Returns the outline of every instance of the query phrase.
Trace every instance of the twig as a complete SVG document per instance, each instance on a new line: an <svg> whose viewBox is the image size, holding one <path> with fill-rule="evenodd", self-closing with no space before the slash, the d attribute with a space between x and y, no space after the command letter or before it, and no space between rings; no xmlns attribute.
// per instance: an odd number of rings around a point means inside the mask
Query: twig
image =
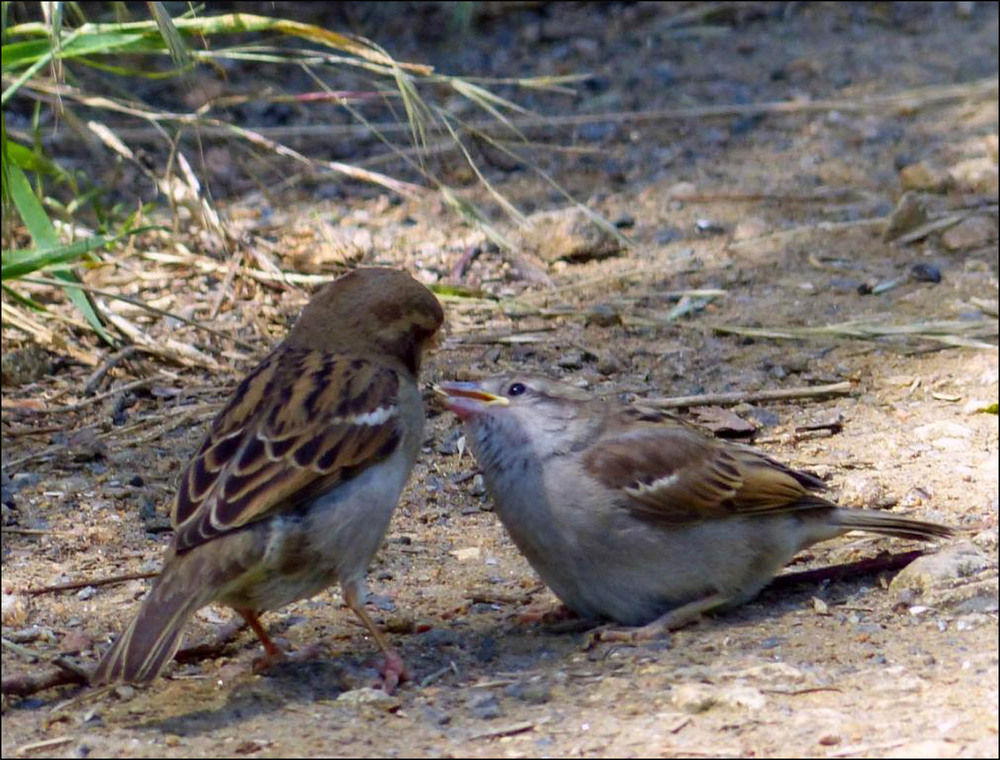
<svg viewBox="0 0 1000 760"><path fill-rule="evenodd" d="M165 318L173 319L226 340L231 341L238 346L250 351L256 351L257 347L239 338L207 326L189 318L157 308L138 300L114 292L88 286L81 283L74 283L72 287L91 294L122 301ZM38 277L22 277L20 281L29 283L61 287L65 287L65 283L53 279Z"/></svg>
<svg viewBox="0 0 1000 760"><path fill-rule="evenodd" d="M57 432L62 432L67 429L65 425L61 424L48 425L37 427L20 427L10 426L5 428L3 432L7 438L13 438L25 436L29 436L44 435Z"/></svg>
<svg viewBox="0 0 1000 760"><path fill-rule="evenodd" d="M32 753L39 750L50 750L56 747L73 742L76 738L72 736L63 736L59 737L38 741L23 745L17 749L15 754L20 756Z"/></svg>
<svg viewBox="0 0 1000 760"><path fill-rule="evenodd" d="M891 749L905 745L909 740L905 739L898 739L883 742L867 744L858 744L846 746L828 754L827 757L833 758L848 757L859 757L870 753L875 752L880 756L885 756L884 750Z"/></svg>
<svg viewBox="0 0 1000 760"><path fill-rule="evenodd" d="M989 97L997 91L999 81L994 76L969 83L918 88L862 99L854 98L784 101L749 104L729 104L632 111L609 112L560 116L532 116L505 120L504 126L492 121L478 121L466 123L463 128L471 131L494 132L509 125L522 131L539 128L572 127L601 122L648 122L794 113L808 113L833 111L859 113L895 108L913 109L976 97ZM286 139L294 137L321 137L325 139L367 137L374 129L386 135L410 132L411 126L405 122L383 124L377 123L354 125L301 125L277 127L259 127L254 130L256 134L275 139ZM162 133L150 127L116 129L116 136L129 143L162 140ZM232 135L232 127L202 122L197 133L202 137Z"/></svg>
<svg viewBox="0 0 1000 760"><path fill-rule="evenodd" d="M23 415L41 415L74 413L118 394L152 385L158 380L168 379L167 375L159 374L152 377L137 380L90 397L74 404L40 409L24 408L9 408L5 410Z"/></svg>
<svg viewBox="0 0 1000 760"><path fill-rule="evenodd" d="M474 733L467 737L468 740L474 740L488 738L494 738L514 735L532 730L537 726L546 721L523 721L503 726Z"/></svg>
<svg viewBox="0 0 1000 760"><path fill-rule="evenodd" d="M790 690L780 689L761 689L761 693L788 696L800 696L814 693L833 692L842 693L842 689L835 687L812 687L808 688Z"/></svg>
<svg viewBox="0 0 1000 760"><path fill-rule="evenodd" d="M134 573L95 579L89 579L27 589L23 593L30 595L38 595L83 588L117 584L135 580L154 578L158 576L160 572L146 572L142 573Z"/></svg>
<svg viewBox="0 0 1000 760"><path fill-rule="evenodd" d="M766 588L771 589L789 588L801 585L817 585L826 581L834 582L885 571L890 571L902 569L924 554L923 549L893 554L885 554L872 558L811 570L783 574L774 578Z"/></svg>
<svg viewBox="0 0 1000 760"><path fill-rule="evenodd" d="M134 345L129 345L114 353L89 376L85 383L81 392L83 396L91 396L110 369L133 355L139 351L139 347Z"/></svg>
<svg viewBox="0 0 1000 760"><path fill-rule="evenodd" d="M939 342L948 346L958 346L990 350L996 350L998 346L977 338L995 337L999 334L996 321L969 322L960 320L939 320L898 325L893 325L857 320L849 322L808 327L787 327L767 328L721 325L710 325L715 332L781 340L800 340L816 338L850 338L864 340L875 340L881 338L915 338Z"/></svg>
<svg viewBox="0 0 1000 760"><path fill-rule="evenodd" d="M18 696L27 696L52 687L74 684L86 684L88 679L76 672L64 667L58 666L54 668L31 672L20 673L4 677L0 686L0 691L3 695Z"/></svg>
<svg viewBox="0 0 1000 760"><path fill-rule="evenodd" d="M848 381L838 383L816 386L743 392L715 393L655 399L643 399L640 403L645 406L652 406L665 409L680 408L708 405L733 405L746 402L750 403L766 401L813 398L823 398L848 395L854 390L854 384Z"/></svg>
<svg viewBox="0 0 1000 760"><path fill-rule="evenodd" d="M482 246L468 246L450 273L450 279L455 282L461 282L470 266L482 254Z"/></svg>
<svg viewBox="0 0 1000 760"><path fill-rule="evenodd" d="M70 531L62 531L47 529L34 529L5 526L0 530L3 534L25 535L41 535L68 536L79 535ZM12 463L5 463L3 468L9 468ZM15 460L14 464L18 463L22 460Z"/></svg>
<svg viewBox="0 0 1000 760"><path fill-rule="evenodd" d="M32 661L37 660L44 659L44 655L40 652L10 640L5 637L0 640L3 648Z"/></svg>
<svg viewBox="0 0 1000 760"><path fill-rule="evenodd" d="M448 665L438 670L433 672L421 680L420 687L424 688L432 684L448 673L453 673L457 676L460 675L458 667L452 659Z"/></svg>

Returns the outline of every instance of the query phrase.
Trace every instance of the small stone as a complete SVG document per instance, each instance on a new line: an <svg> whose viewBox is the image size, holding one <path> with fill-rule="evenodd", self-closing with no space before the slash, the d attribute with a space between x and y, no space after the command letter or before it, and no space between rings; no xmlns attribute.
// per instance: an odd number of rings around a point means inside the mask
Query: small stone
<svg viewBox="0 0 1000 760"><path fill-rule="evenodd" d="M713 687L704 684L692 683L683 683L674 686L671 695L674 706L687 713L695 714L707 711L717 704L717 690Z"/></svg>
<svg viewBox="0 0 1000 760"><path fill-rule="evenodd" d="M883 236L884 241L891 241L912 230L926 223L929 217L924 199L917 192L907 191L900 199L889 217Z"/></svg>
<svg viewBox="0 0 1000 760"><path fill-rule="evenodd" d="M924 594L938 587L951 585L954 580L971 576L989 567L991 562L979 549L969 542L961 542L946 547L937 553L920 557L899 572L890 584L890 590L899 595L908 589Z"/></svg>
<svg viewBox="0 0 1000 760"><path fill-rule="evenodd" d="M913 190L934 193L945 192L951 183L951 178L947 171L933 167L924 162L920 162L906 166L900 170L900 182L904 191Z"/></svg>
<svg viewBox="0 0 1000 760"><path fill-rule="evenodd" d="M3 626L17 626L24 625L27 620L27 605L24 597L14 594L3 593L0 597L0 620Z"/></svg>
<svg viewBox="0 0 1000 760"><path fill-rule="evenodd" d="M772 410L760 407L750 407L746 413L756 421L758 425L764 428L768 428L777 426L781 420L780 416Z"/></svg>
<svg viewBox="0 0 1000 760"><path fill-rule="evenodd" d="M462 453L460 443L463 443L464 435L462 428L456 428L450 432L448 436L437 445L437 453L448 456Z"/></svg>
<svg viewBox="0 0 1000 760"><path fill-rule="evenodd" d="M536 681L520 682L507 686L504 692L506 696L509 696L531 704L544 704L550 701L551 697L551 685L543 680Z"/></svg>
<svg viewBox="0 0 1000 760"><path fill-rule="evenodd" d="M387 632L392 633L406 635L413 633L416 627L413 617L407 614L398 614L389 616L385 621L384 627Z"/></svg>
<svg viewBox="0 0 1000 760"><path fill-rule="evenodd" d="M433 725L439 726L448 725L451 721L451 716L443 711L428 705L422 705L421 711L425 720Z"/></svg>
<svg viewBox="0 0 1000 760"><path fill-rule="evenodd" d="M613 357L605 356L598 361L596 368L602 375L609 376L618 373L621 369L619 364Z"/></svg>
<svg viewBox="0 0 1000 760"><path fill-rule="evenodd" d="M35 382L50 374L52 370L52 363L49 353L35 343L30 343L25 347L5 352L0 360L0 373L4 387L18 386Z"/></svg>
<svg viewBox="0 0 1000 760"><path fill-rule="evenodd" d="M970 159L959 162L949 168L949 174L957 186L962 190L985 194L996 194L1000 185L998 181L998 168L996 160L986 156Z"/></svg>
<svg viewBox="0 0 1000 760"><path fill-rule="evenodd" d="M752 681L760 685L766 685L773 688L803 683L806 679L804 672L790 665L780 662L770 662L744 669L730 674L735 679Z"/></svg>
<svg viewBox="0 0 1000 760"><path fill-rule="evenodd" d="M696 220L696 229L698 233L704 236L711 236L724 234L726 230L725 226L714 220L704 218Z"/></svg>
<svg viewBox="0 0 1000 760"><path fill-rule="evenodd" d="M607 304L600 303L592 306L587 310L585 318L587 325L595 325L601 327L608 327L621 324L621 317L617 309Z"/></svg>
<svg viewBox="0 0 1000 760"><path fill-rule="evenodd" d="M475 692L468 700L468 708L473 717L483 720L492 720L502 716L503 713L498 698L493 694L480 692Z"/></svg>
<svg viewBox="0 0 1000 760"><path fill-rule="evenodd" d="M654 242L658 245L667 245L678 240L683 239L683 234L677 227L667 227L656 231L654 235Z"/></svg>
<svg viewBox="0 0 1000 760"><path fill-rule="evenodd" d="M982 215L968 217L944 232L941 238L942 246L951 251L957 251L986 246L991 242L995 242L998 235L997 221Z"/></svg>
<svg viewBox="0 0 1000 760"><path fill-rule="evenodd" d="M731 685L719 690L716 703L733 708L759 712L765 708L767 700L764 694L758 689L743 685Z"/></svg>
<svg viewBox="0 0 1000 760"><path fill-rule="evenodd" d="M885 489L883 485L877 478L865 475L852 473L847 475L841 488L840 502L850 506L864 508L877 508L885 496Z"/></svg>
<svg viewBox="0 0 1000 760"><path fill-rule="evenodd" d="M341 705L359 708L373 708L380 711L391 712L398 710L401 704L397 698L388 694L381 690L369 687L365 687L344 692L337 697L336 702Z"/></svg>
<svg viewBox="0 0 1000 760"><path fill-rule="evenodd" d="M577 370L582 368L584 363L584 354L579 351L572 351L564 354L559 357L556 362L559 367L570 370Z"/></svg>
<svg viewBox="0 0 1000 760"><path fill-rule="evenodd" d="M589 215L574 206L553 211L541 212L529 216L527 227L520 231L520 244L523 249L550 263L563 259L572 262L583 262L615 255L623 251L623 241L610 231L595 224Z"/></svg>
<svg viewBox="0 0 1000 760"><path fill-rule="evenodd" d="M478 559L481 555L481 551L479 547L468 547L448 552L461 562Z"/></svg>
<svg viewBox="0 0 1000 760"><path fill-rule="evenodd" d="M60 651L65 654L74 654L93 648L93 641L91 637L81 630L75 629L67 633L60 642Z"/></svg>
<svg viewBox="0 0 1000 760"><path fill-rule="evenodd" d="M471 496L483 496L486 492L485 482L482 474L476 474L473 478L469 491Z"/></svg>
<svg viewBox="0 0 1000 760"><path fill-rule="evenodd" d="M940 283L942 279L941 271L937 266L927 263L919 263L912 266L910 270L910 278L915 281L920 282Z"/></svg>
<svg viewBox="0 0 1000 760"><path fill-rule="evenodd" d="M828 287L833 291L845 293L857 292L860 287L865 284L855 278L842 276L834 276L828 282ZM865 296L868 293L860 293Z"/></svg>
<svg viewBox="0 0 1000 760"><path fill-rule="evenodd" d="M748 218L738 222L733 231L732 237L734 241L741 241L760 237L768 233L770 229L766 222L758 218Z"/></svg>

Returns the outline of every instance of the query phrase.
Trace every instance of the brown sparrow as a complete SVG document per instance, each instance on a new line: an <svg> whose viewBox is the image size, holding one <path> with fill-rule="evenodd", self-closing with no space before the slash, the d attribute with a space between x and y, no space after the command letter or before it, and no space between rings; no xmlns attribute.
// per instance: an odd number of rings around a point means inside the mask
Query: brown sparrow
<svg viewBox="0 0 1000 760"><path fill-rule="evenodd" d="M799 550L854 529L921 540L951 535L949 528L884 513L840 507L815 493L825 486L813 475L789 468L750 447L719 441L664 412L591 399L585 392L541 377L503 376L479 382L441 383L447 406L464 421L471 449L477 458L496 511L517 546L559 599L581 617L604 617L629 626L646 626L626 637L635 640L654 637L711 609L741 603L755 596Z"/></svg>
<svg viewBox="0 0 1000 760"><path fill-rule="evenodd" d="M214 420L200 448L182 474L170 513L175 534L160 573L132 623L99 663L92 678L93 684L149 682L163 670L179 646L183 625L196 610L214 601L233 607L255 631L271 660L282 655L259 622L259 614L316 594L339 581L346 602L374 637L386 658L386 688L390 690L405 672L402 661L364 610L364 574L384 535L422 443L424 412L417 381L422 354L443 322L442 308L432 293L402 271L374 268L356 270L317 291L287 336L240 384Z"/></svg>

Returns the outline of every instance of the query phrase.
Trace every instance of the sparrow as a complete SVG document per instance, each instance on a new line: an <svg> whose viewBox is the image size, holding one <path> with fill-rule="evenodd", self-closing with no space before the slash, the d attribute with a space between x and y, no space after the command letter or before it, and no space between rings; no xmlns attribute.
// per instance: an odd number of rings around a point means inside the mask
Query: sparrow
<svg viewBox="0 0 1000 760"><path fill-rule="evenodd" d="M385 656L385 687L390 691L405 673L403 663L364 609L366 569L381 542L422 443L423 404L417 381L422 357L443 321L443 310L434 295L405 272L383 268L359 269L325 286L314 295L286 337L245 377L214 419L199 449L182 473L170 511L174 534L160 573L130 625L100 661L90 681L95 685L123 682L141 684L153 680L173 658L186 622L199 608L216 601L236 609L259 637L268 663L283 656L258 619L261 613L313 596L339 581L346 603L366 627Z"/></svg>
<svg viewBox="0 0 1000 760"><path fill-rule="evenodd" d="M879 512L842 507L818 494L825 484L813 475L790 468L751 447L721 441L663 411L599 400L576 388L538 376L502 376L478 382L449 382L438 385L446 406L464 422L468 443L480 466L496 512L515 544L558 598L579 617L610 619L621 625L642 628L600 638L646 640L682 626L710 610L736 605L751 599L803 548L853 530L924 540L952 535L948 527Z"/></svg>

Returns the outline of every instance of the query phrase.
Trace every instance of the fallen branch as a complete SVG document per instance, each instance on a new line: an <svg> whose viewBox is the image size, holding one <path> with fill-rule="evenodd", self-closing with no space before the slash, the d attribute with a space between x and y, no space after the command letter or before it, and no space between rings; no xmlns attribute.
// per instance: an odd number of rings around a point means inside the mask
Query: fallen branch
<svg viewBox="0 0 1000 760"><path fill-rule="evenodd" d="M157 577L160 572L146 572L142 573L134 573L95 579L88 579L27 589L23 593L31 596L63 591L74 590L82 588L110 585L131 581Z"/></svg>
<svg viewBox="0 0 1000 760"><path fill-rule="evenodd" d="M672 409L714 405L730 405L768 401L811 398L816 399L850 395L855 386L848 381L838 383L816 386L741 392L716 393L642 400L640 405L666 409Z"/></svg>
<svg viewBox="0 0 1000 760"><path fill-rule="evenodd" d="M27 696L49 688L66 685L84 685L88 683L89 677L81 667L58 656L53 662L54 667L39 671L19 673L3 678L0 690L4 696Z"/></svg>

